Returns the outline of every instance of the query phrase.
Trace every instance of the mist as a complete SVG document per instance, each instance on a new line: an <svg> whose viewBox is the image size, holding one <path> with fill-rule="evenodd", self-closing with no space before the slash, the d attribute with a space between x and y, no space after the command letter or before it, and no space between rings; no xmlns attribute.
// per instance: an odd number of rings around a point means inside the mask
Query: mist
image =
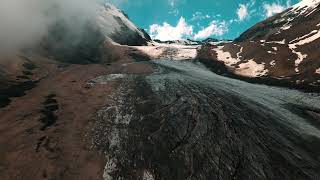
<svg viewBox="0 0 320 180"><path fill-rule="evenodd" d="M94 21L100 3L102 3L101 0L28 0L0 0L0 54L16 51L22 48L26 48L36 44L49 34L50 28L58 22L63 22L64 26L64 29L69 31L68 33L75 37L80 36L83 32L83 27L87 25L89 21Z"/></svg>

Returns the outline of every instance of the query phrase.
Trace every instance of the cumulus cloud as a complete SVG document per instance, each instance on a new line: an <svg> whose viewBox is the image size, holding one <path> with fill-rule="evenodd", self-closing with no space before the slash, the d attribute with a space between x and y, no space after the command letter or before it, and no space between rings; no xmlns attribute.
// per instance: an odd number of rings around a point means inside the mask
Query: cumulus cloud
<svg viewBox="0 0 320 180"><path fill-rule="evenodd" d="M275 14L279 13L285 10L286 8L286 6L284 6L278 3L270 3L272 4L265 3L263 6L263 7L265 14L266 17L270 17L274 15Z"/></svg>
<svg viewBox="0 0 320 180"><path fill-rule="evenodd" d="M35 43L45 36L48 32L49 27L58 21L64 21L74 32L78 32L84 22L89 20L95 13L98 6L98 2L90 0L18 0L0 0L0 53L26 47Z"/></svg>
<svg viewBox="0 0 320 180"><path fill-rule="evenodd" d="M194 39L204 39L214 35L216 36L220 36L227 32L228 30L227 25L225 21L220 22L218 21L212 21L208 27L204 28L194 35Z"/></svg>
<svg viewBox="0 0 320 180"><path fill-rule="evenodd" d="M240 3L238 10L237 8L237 13L239 21L243 21L244 20L249 16L248 7L247 5L241 4Z"/></svg>
<svg viewBox="0 0 320 180"><path fill-rule="evenodd" d="M181 17L178 22L176 26L172 26L166 22L165 21L162 25L156 24L151 25L149 30L150 34L150 35L153 39L157 39L165 41L168 40L180 40L184 38L193 34L193 27L190 25L188 25L183 17Z"/></svg>
<svg viewBox="0 0 320 180"><path fill-rule="evenodd" d="M158 39L163 41L172 40L179 40L189 38L199 39L203 39L207 38L211 36L220 36L227 32L228 30L227 23L224 21L212 21L209 25L196 33L194 33L194 29L192 25L189 25L183 17L181 17L178 22L176 26L173 26L165 22L161 25L157 24L150 25L149 32L152 39Z"/></svg>

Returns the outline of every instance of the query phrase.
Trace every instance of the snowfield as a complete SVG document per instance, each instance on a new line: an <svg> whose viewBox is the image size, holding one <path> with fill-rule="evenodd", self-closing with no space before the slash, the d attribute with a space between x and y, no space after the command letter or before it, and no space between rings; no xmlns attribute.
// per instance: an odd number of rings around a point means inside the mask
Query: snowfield
<svg viewBox="0 0 320 180"><path fill-rule="evenodd" d="M253 60L255 59L250 59L248 62L239 64L239 68L236 68L235 72L238 76L239 75L247 77L259 77L267 75L268 71L265 67L264 64L258 64Z"/></svg>
<svg viewBox="0 0 320 180"><path fill-rule="evenodd" d="M197 55L197 51L200 46L198 45L186 45L172 44L168 44L152 42L148 45L150 46L134 46L132 47L144 53L149 56L153 59L170 60L190 60L195 59Z"/></svg>

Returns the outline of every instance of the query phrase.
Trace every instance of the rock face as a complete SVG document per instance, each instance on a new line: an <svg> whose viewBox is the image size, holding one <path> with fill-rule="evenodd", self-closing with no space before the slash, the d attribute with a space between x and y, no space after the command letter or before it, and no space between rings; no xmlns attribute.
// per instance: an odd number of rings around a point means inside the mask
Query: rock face
<svg viewBox="0 0 320 180"><path fill-rule="evenodd" d="M214 51L213 58L224 63L231 73L239 76L260 79L271 82L286 84L307 89L319 89L320 81L320 77L316 70L320 67L320 55L319 51L320 37L320 0L304 0L285 11L257 24L242 34L234 42L222 44L211 48ZM205 51L210 50L206 47L202 49Z"/></svg>
<svg viewBox="0 0 320 180"><path fill-rule="evenodd" d="M124 45L147 45L147 42L151 40L150 36L142 29L138 28L131 22L126 14L114 6L110 4L106 4L105 6L100 8L99 16L97 19L97 23L101 30L101 32L105 37L109 37L110 38L115 42Z"/></svg>

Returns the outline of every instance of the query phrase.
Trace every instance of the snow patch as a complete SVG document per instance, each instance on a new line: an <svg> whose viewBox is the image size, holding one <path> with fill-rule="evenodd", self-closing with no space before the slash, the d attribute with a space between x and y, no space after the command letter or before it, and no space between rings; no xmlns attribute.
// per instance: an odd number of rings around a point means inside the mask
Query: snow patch
<svg viewBox="0 0 320 180"><path fill-rule="evenodd" d="M135 46L132 48L134 48L146 54L152 58L155 59L159 59L159 57L163 54L165 49L161 47L155 46Z"/></svg>
<svg viewBox="0 0 320 180"><path fill-rule="evenodd" d="M145 170L143 176L143 180L154 180L154 177L149 171Z"/></svg>
<svg viewBox="0 0 320 180"><path fill-rule="evenodd" d="M243 52L243 49L245 48L241 47L239 52L237 54L237 60L240 61L240 58L243 57L239 55Z"/></svg>
<svg viewBox="0 0 320 180"><path fill-rule="evenodd" d="M240 60L239 54L237 54L238 58L236 59L237 58L232 58L231 54L230 53L230 52L223 51L224 46L218 46L217 48L213 49L217 54L217 60L222 61L226 64L226 65L231 66L236 64L241 61Z"/></svg>
<svg viewBox="0 0 320 180"><path fill-rule="evenodd" d="M302 1L292 6L295 10L303 8L315 8L320 2L320 0L302 0Z"/></svg>
<svg viewBox="0 0 320 180"><path fill-rule="evenodd" d="M285 39L281 40L283 41L269 41L265 43L272 44L285 44Z"/></svg>
<svg viewBox="0 0 320 180"><path fill-rule="evenodd" d="M248 60L248 62L239 64L238 66L234 66L237 64L242 61L241 60L242 56L239 55L243 52L243 47L241 47L239 52L235 55L237 55L237 58L232 58L230 52L227 52L222 50L224 46L218 46L217 48L213 49L217 54L217 60L220 61L224 62L225 65L235 70L235 74L248 77L259 77L267 75L268 71L269 70L265 69L265 64L258 64L252 59Z"/></svg>
<svg viewBox="0 0 320 180"><path fill-rule="evenodd" d="M310 43L320 38L320 31L318 30L314 30L309 33L301 37L295 39L290 42L290 43L293 42L300 40L299 42L293 43L293 45L298 46Z"/></svg>
<svg viewBox="0 0 320 180"><path fill-rule="evenodd" d="M303 16L307 17L315 12L317 9L316 7L319 5L320 1L320 0L302 0L302 1L293 6L292 7L290 10L285 13L281 15L282 18L275 21L275 23L280 23L285 22L285 24L274 34L280 34L282 30L283 31L290 29L292 26L291 22L299 16L305 15Z"/></svg>
<svg viewBox="0 0 320 180"><path fill-rule="evenodd" d="M274 60L270 62L270 64L273 68L276 64L276 61Z"/></svg>
<svg viewBox="0 0 320 180"><path fill-rule="evenodd" d="M308 10L316 8L319 5L320 1L320 0L302 0L302 1L291 7L294 8L289 12L299 12L298 16L299 15L302 15L306 13Z"/></svg>
<svg viewBox="0 0 320 180"><path fill-rule="evenodd" d="M279 29L283 30L287 30L291 28L292 26L292 24L287 24L285 25Z"/></svg>
<svg viewBox="0 0 320 180"><path fill-rule="evenodd" d="M309 33L301 37L295 39L290 42L289 47L291 49L293 53L297 55L299 57L295 60L295 64L296 68L295 70L298 74L299 70L298 68L299 64L308 56L305 54L300 53L302 52L298 52L294 49L297 49L297 46L299 46L307 44L312 42L320 38L320 31L318 30L314 30ZM294 42L296 43L291 43ZM298 42L295 42L296 41Z"/></svg>
<svg viewBox="0 0 320 180"><path fill-rule="evenodd" d="M295 65L296 69L295 67L295 72L298 73L299 71L298 67L303 60L308 56L303 54L302 53L295 50L296 48L297 47L293 44L289 44L289 48L291 49L292 53L296 54L298 57L295 61Z"/></svg>
<svg viewBox="0 0 320 180"><path fill-rule="evenodd" d="M275 54L277 53L270 51L266 51L270 54Z"/></svg>
<svg viewBox="0 0 320 180"><path fill-rule="evenodd" d="M258 64L253 60L255 59L252 59L248 61L248 62L240 64L239 67L240 68L236 68L235 73L242 76L251 77L259 77L267 75L268 71L269 70L265 69L265 65L263 64Z"/></svg>

